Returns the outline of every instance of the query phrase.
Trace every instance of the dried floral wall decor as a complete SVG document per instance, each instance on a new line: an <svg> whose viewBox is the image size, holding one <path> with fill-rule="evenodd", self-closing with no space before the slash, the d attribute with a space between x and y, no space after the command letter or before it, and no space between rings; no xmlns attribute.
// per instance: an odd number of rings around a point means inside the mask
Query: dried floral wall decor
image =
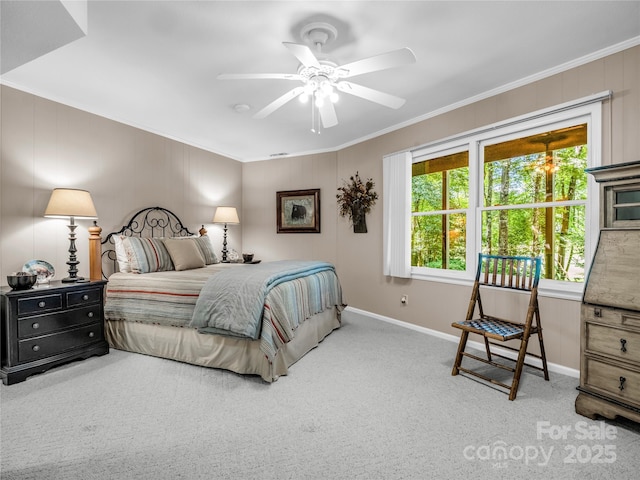
<svg viewBox="0 0 640 480"><path fill-rule="evenodd" d="M351 176L348 182L344 181L343 186L338 188L338 193L336 196L338 202L340 215L344 217L348 217L354 229L354 233L367 233L366 218L366 214L370 212L372 207L378 198L378 194L372 189L375 185L371 178L364 181L361 179L358 172L353 176Z"/></svg>

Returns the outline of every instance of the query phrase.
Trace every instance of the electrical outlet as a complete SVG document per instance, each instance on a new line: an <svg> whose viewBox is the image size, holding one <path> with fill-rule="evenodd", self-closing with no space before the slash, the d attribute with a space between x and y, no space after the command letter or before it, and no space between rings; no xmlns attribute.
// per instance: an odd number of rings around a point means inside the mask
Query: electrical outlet
<svg viewBox="0 0 640 480"><path fill-rule="evenodd" d="M402 295L401 300L401 304L403 305L407 305L408 303L408 295L404 294L406 295Z"/></svg>

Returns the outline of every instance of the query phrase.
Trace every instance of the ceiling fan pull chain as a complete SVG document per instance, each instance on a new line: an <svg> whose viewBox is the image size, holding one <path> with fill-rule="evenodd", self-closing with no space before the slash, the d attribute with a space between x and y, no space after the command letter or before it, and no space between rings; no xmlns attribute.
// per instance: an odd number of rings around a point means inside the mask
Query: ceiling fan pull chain
<svg viewBox="0 0 640 480"><path fill-rule="evenodd" d="M315 108L314 103L312 100L310 103L309 101L311 108L311 129L310 129L312 133L316 133L315 126Z"/></svg>

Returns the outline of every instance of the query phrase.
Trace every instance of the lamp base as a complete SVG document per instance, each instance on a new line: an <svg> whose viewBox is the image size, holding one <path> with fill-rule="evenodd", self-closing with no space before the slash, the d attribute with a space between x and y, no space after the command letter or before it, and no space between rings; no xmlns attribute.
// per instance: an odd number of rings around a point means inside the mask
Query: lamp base
<svg viewBox="0 0 640 480"><path fill-rule="evenodd" d="M82 277L68 277L61 279L62 284L63 283L68 283L83 282L86 280Z"/></svg>
<svg viewBox="0 0 640 480"><path fill-rule="evenodd" d="M78 281L81 277L76 276L78 272L77 265L80 263L77 259L76 254L77 250L75 244L75 232L76 226L72 215L70 218L70 224L68 225L69 231L69 239L70 243L69 250L69 260L66 262L69 267L68 272L68 277L61 280L64 283L73 283Z"/></svg>
<svg viewBox="0 0 640 480"><path fill-rule="evenodd" d="M227 257L228 253L227 246L227 225L225 222L223 232L223 241L222 256L221 263L230 263L230 262Z"/></svg>

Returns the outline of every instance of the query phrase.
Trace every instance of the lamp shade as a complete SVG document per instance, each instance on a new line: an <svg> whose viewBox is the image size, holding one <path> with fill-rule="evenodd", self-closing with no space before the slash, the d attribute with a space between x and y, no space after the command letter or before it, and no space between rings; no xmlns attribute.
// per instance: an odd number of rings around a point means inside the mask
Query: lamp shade
<svg viewBox="0 0 640 480"><path fill-rule="evenodd" d="M89 192L85 190L60 188L55 188L52 193L44 215L46 217L65 217L88 218L97 218L97 213Z"/></svg>
<svg viewBox="0 0 640 480"><path fill-rule="evenodd" d="M232 224L239 224L239 218L235 207L224 207L222 206L217 208L213 219L213 223Z"/></svg>

